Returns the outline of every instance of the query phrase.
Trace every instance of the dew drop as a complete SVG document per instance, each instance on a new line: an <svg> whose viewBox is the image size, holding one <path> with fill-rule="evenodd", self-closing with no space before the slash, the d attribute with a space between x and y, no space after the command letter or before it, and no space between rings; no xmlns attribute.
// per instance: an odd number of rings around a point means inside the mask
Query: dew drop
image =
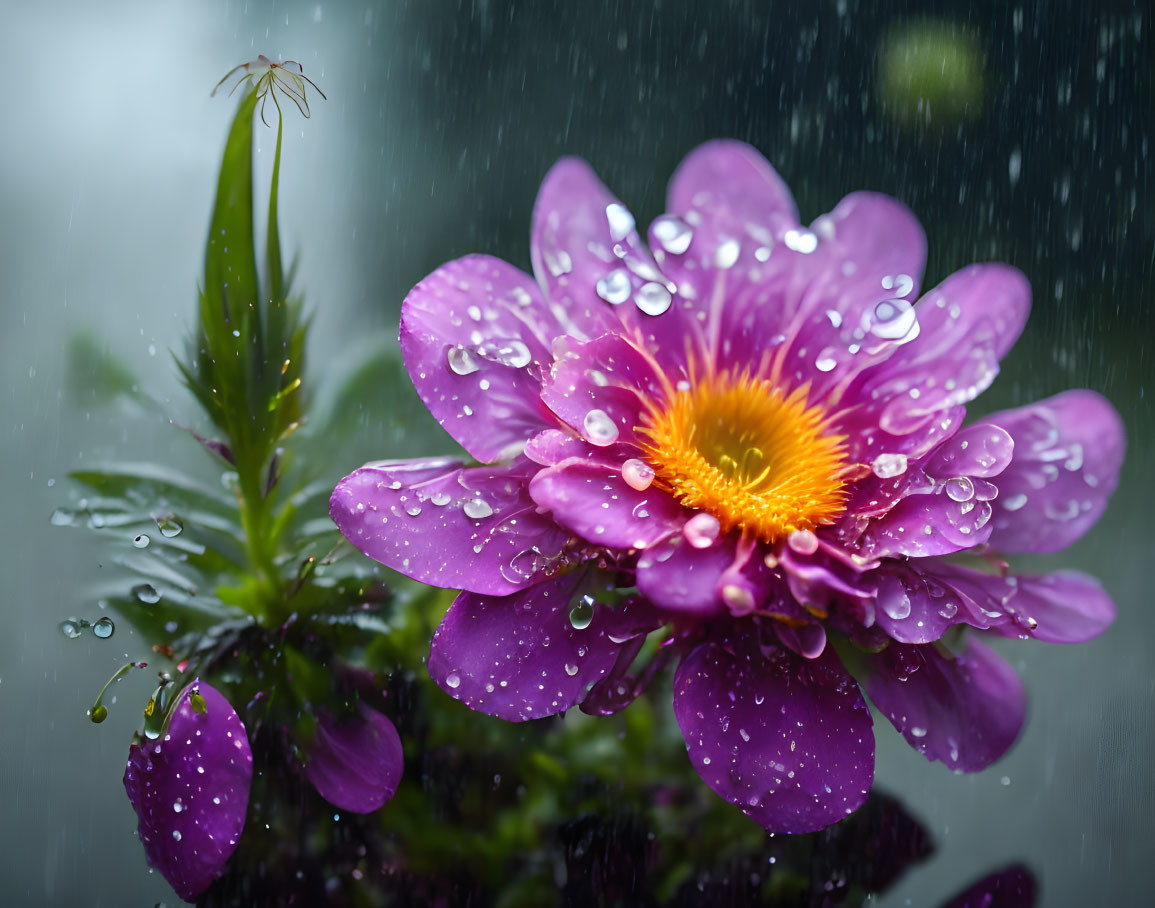
<svg viewBox="0 0 1155 908"><path fill-rule="evenodd" d="M628 272L621 267L608 273L596 283L596 293L604 300L614 305L618 305L628 300L631 294L632 286Z"/></svg>
<svg viewBox="0 0 1155 908"><path fill-rule="evenodd" d="M651 228L652 234L664 250L674 255L682 255L688 250L693 234L692 228L680 217L673 215L664 215L655 220Z"/></svg>
<svg viewBox="0 0 1155 908"><path fill-rule="evenodd" d="M137 548L144 549L150 544L150 538L145 534L139 534L133 538L133 545Z"/></svg>
<svg viewBox="0 0 1155 908"><path fill-rule="evenodd" d="M166 538L173 538L180 535L183 530L183 524L173 517L163 517L156 520L158 527L162 535Z"/></svg>
<svg viewBox="0 0 1155 908"><path fill-rule="evenodd" d="M945 490L947 495L955 502L965 502L969 501L974 497L975 491L973 482L969 477L963 476L950 479L945 483Z"/></svg>
<svg viewBox="0 0 1155 908"><path fill-rule="evenodd" d="M566 663L564 667L566 674L572 677L578 674L579 668L576 664Z"/></svg>
<svg viewBox="0 0 1155 908"><path fill-rule="evenodd" d="M907 342L918 336L918 323L914 308L906 299L883 300L875 306L869 328L870 332L880 339Z"/></svg>
<svg viewBox="0 0 1155 908"><path fill-rule="evenodd" d="M661 315L670 308L672 301L672 295L666 287L659 283L650 281L644 284L634 293L634 301L639 310L648 315L655 316Z"/></svg>
<svg viewBox="0 0 1155 908"><path fill-rule="evenodd" d="M618 439L619 429L617 425L603 409L592 409L586 415L583 422L586 437L592 444L603 447L612 444Z"/></svg>
<svg viewBox="0 0 1155 908"><path fill-rule="evenodd" d="M463 511L465 515L471 519L483 519L490 516L494 513L493 509L487 502L480 498L475 498L466 502L463 506Z"/></svg>
<svg viewBox="0 0 1155 908"><path fill-rule="evenodd" d="M113 620L106 616L100 618L92 624L92 631L95 636L101 639L108 639L114 634L115 628Z"/></svg>
<svg viewBox="0 0 1155 908"><path fill-rule="evenodd" d="M80 619L67 619L59 623L59 629L64 636L70 639L75 639L81 636L87 623Z"/></svg>
<svg viewBox="0 0 1155 908"><path fill-rule="evenodd" d="M436 506L445 506L452 500L452 496L448 492L440 491L432 495L429 500Z"/></svg>
<svg viewBox="0 0 1155 908"><path fill-rule="evenodd" d="M717 518L711 514L702 512L689 519L683 527L683 536L692 547L699 549L703 549L712 545L718 537L720 532L720 524Z"/></svg>
<svg viewBox="0 0 1155 908"><path fill-rule="evenodd" d="M571 626L578 630L585 630L593 621L595 600L591 595L582 595L573 605L569 614L569 619Z"/></svg>
<svg viewBox="0 0 1155 908"><path fill-rule="evenodd" d="M878 478L885 479L896 477L906 472L908 464L907 455L899 453L882 453L877 456L872 463L871 468L873 472Z"/></svg>
<svg viewBox="0 0 1155 908"><path fill-rule="evenodd" d="M448 687L452 689L457 689L461 683L461 676L456 672L451 672L445 677L445 682Z"/></svg>
<svg viewBox="0 0 1155 908"><path fill-rule="evenodd" d="M824 373L831 372L837 367L838 361L832 348L828 347L821 351L815 361L815 368Z"/></svg>
<svg viewBox="0 0 1155 908"><path fill-rule="evenodd" d="M788 248L796 252L807 254L813 253L817 249L818 240L817 236L809 230L803 229L789 229L784 234L783 241Z"/></svg>
<svg viewBox="0 0 1155 908"><path fill-rule="evenodd" d="M494 347L486 350L484 355L488 358L510 367L522 368L528 365L532 359L532 354L525 343L516 339L503 341Z"/></svg>
<svg viewBox="0 0 1155 908"><path fill-rule="evenodd" d="M139 601L146 604L155 604L160 601L161 596L154 586L148 583L144 583L133 587L130 593Z"/></svg>
<svg viewBox="0 0 1155 908"><path fill-rule="evenodd" d="M448 367L457 375L467 375L477 371L480 367L476 357L472 351L461 344L449 347L447 354Z"/></svg>
<svg viewBox="0 0 1155 908"><path fill-rule="evenodd" d="M715 251L714 258L714 265L720 269L728 269L733 267L738 261L740 254L740 245L737 240L730 238L726 238L720 242Z"/></svg>
<svg viewBox="0 0 1155 908"><path fill-rule="evenodd" d="M644 461L635 458L631 458L622 464L622 475L625 482L636 491L645 491L653 481L655 474L654 468Z"/></svg>

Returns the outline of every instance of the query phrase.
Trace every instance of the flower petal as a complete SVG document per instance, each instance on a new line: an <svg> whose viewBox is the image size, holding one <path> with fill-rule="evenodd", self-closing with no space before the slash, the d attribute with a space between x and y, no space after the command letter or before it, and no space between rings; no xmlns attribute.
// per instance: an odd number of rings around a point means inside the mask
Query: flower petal
<svg viewBox="0 0 1155 908"><path fill-rule="evenodd" d="M369 813L382 807L395 793L402 775L404 756L399 736L392 722L377 710L360 703L357 716L340 722L325 710L320 715L314 744L304 771L307 778L328 802L343 810L356 813Z"/></svg>
<svg viewBox="0 0 1155 908"><path fill-rule="evenodd" d="M945 586L905 562L887 560L874 574L879 585L875 605L875 623L893 640L906 644L928 644L940 639L947 629L966 620L969 612L959 607L958 599L949 594Z"/></svg>
<svg viewBox="0 0 1155 908"><path fill-rule="evenodd" d="M989 874L948 901L942 908L1032 908L1036 905L1037 891L1037 883L1029 868L1019 864L1014 864L999 871Z"/></svg>
<svg viewBox="0 0 1155 908"><path fill-rule="evenodd" d="M183 690L160 738L131 745L123 781L129 800L139 818L138 831L149 865L158 870L181 898L191 902L216 879L235 850L244 827L252 776L252 754L243 724L224 696L199 678ZM189 700L195 690L204 700L205 711L198 714Z"/></svg>
<svg viewBox="0 0 1155 908"><path fill-rule="evenodd" d="M341 480L330 499L330 514L342 533L366 555L414 579L437 586L493 595L505 595L529 585L547 562L559 556L570 536L538 512L525 487L537 466L521 458L509 466L463 468L459 461L444 458L424 461L386 461L367 464Z"/></svg>
<svg viewBox="0 0 1155 908"><path fill-rule="evenodd" d="M563 330L544 302L532 278L502 260L476 254L445 264L420 282L406 297L402 310L400 340L405 365L423 401L445 430L473 456L486 463L496 460L554 422L538 399L542 372L552 361L549 344Z"/></svg>
<svg viewBox="0 0 1155 908"><path fill-rule="evenodd" d="M873 779L874 740L870 715L858 688L829 648L815 660L806 660L781 647L765 655L747 639L736 642L733 651L714 641L697 647L681 665L675 677L674 712L686 740L691 763L710 787L772 833L798 833L819 830L845 817L865 801Z"/></svg>
<svg viewBox="0 0 1155 908"><path fill-rule="evenodd" d="M919 646L893 644L870 660L875 671L866 686L870 699L912 746L930 760L939 760L953 770L968 772L979 771L1000 758L1017 738L1025 716L1025 692L1017 674L1000 656L970 636L962 653L947 656L934 644Z"/></svg>
<svg viewBox="0 0 1155 908"><path fill-rule="evenodd" d="M644 549L680 530L685 521L684 509L668 495L652 485L644 491L637 491L624 480L622 469L571 458L554 467L539 471L530 483L529 493L540 508L550 511L554 521L567 530L596 545L617 549Z"/></svg>
<svg viewBox="0 0 1155 908"><path fill-rule="evenodd" d="M542 400L554 413L595 446L607 446L619 441L636 445L640 443L636 434L647 399L660 401L666 397L662 378L651 359L620 335L607 335L586 343L568 342L557 345L558 360L541 393Z"/></svg>
<svg viewBox="0 0 1155 908"><path fill-rule="evenodd" d="M989 386L998 371L998 360L1007 352L1022 331L1030 306L1030 286L1020 271L1002 264L981 264L958 271L922 297L914 309L921 329L916 339L898 348L888 360L863 374L851 397L862 401L884 431L897 437L926 430L943 410L970 401Z"/></svg>
<svg viewBox="0 0 1155 908"><path fill-rule="evenodd" d="M607 190L587 163L577 158L562 158L545 176L534 207L531 241L531 256L535 275L546 292L552 312L570 335L582 341L621 329L622 318L628 323L638 318L639 288L651 283L664 289L666 283L636 230L633 215Z"/></svg>
<svg viewBox="0 0 1155 908"><path fill-rule="evenodd" d="M1113 623L1116 613L1115 604L1096 579L1078 571L1064 570L1041 576L1021 576L1009 578L1016 592L1005 608L1011 620L991 626L991 632L1021 639L1031 638L1051 643L1067 644L1084 642L1100 635Z"/></svg>
<svg viewBox="0 0 1155 908"><path fill-rule="evenodd" d="M1015 438L1012 461L996 480L1000 495L993 503L991 546L1002 552L1049 552L1062 549L1079 539L1099 518L1116 486L1125 451L1125 429L1115 408L1097 393L1075 389L1023 408L993 414L981 422L1002 428Z"/></svg>
<svg viewBox="0 0 1155 908"><path fill-rule="evenodd" d="M523 721L554 715L580 704L589 688L613 667L621 645L608 636L632 621L624 606L613 609L597 603L588 622L571 620L570 612L585 571L568 572L505 598L462 593L453 603L434 636L429 663L430 676L451 696L475 710L511 721Z"/></svg>
<svg viewBox="0 0 1155 908"><path fill-rule="evenodd" d="M724 573L734 561L735 551L733 541L721 540L706 548L694 548L681 536L676 536L641 553L636 568L636 581L639 591L651 602L660 608L704 617L720 613L724 608L719 585Z"/></svg>

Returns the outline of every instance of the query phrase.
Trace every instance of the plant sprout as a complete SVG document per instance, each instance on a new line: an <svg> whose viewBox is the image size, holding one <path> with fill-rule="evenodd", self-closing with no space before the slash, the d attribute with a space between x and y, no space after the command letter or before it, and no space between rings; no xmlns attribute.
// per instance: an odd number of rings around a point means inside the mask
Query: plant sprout
<svg viewBox="0 0 1155 908"><path fill-rule="evenodd" d="M264 116L265 104L270 96L281 115L281 110L274 89L278 89L292 101L305 118L311 117L306 95L306 83L311 86L326 100L325 95L315 83L303 74L303 67L295 61L274 62L262 54L256 60L240 64L228 72L217 84L211 93L212 97L231 78L239 72L240 76L229 92L230 97L241 84L248 83L255 87L257 100L261 102L260 114L263 124L269 125Z"/></svg>

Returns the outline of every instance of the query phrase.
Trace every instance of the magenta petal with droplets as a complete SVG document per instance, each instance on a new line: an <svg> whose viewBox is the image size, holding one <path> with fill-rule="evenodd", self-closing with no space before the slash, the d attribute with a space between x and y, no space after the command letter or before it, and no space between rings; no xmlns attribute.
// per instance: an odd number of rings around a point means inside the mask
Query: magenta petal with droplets
<svg viewBox="0 0 1155 908"><path fill-rule="evenodd" d="M1077 539L1099 517L1118 478L1124 445L1122 422L1109 404L1091 392L1073 392L965 425L967 405L990 385L1026 322L1032 291L1024 274L994 262L965 267L929 290L920 289L928 242L913 212L887 195L856 191L804 227L786 183L755 148L721 139L694 149L675 172L662 213L642 236L632 214L584 161L565 157L546 174L534 206L530 250L535 280L484 255L450 262L422 281L403 304L401 344L415 387L448 432L486 466L422 462L368 464L341 481L330 510L341 531L366 554L420 581L462 590L434 638L429 670L445 691L476 709L520 722L578 706L599 715L625 707L657 672L682 658L675 707L697 768L713 787L771 830L815 829L839 819L866 795L873 752L869 717L836 652L863 650L876 702L915 747L957 769L979 769L1011 746L1023 719L1022 687L1008 667L962 628L1010 638L1073 642L1099 634L1114 618L1114 604L1095 581L1074 572L1016 577L1000 553L1055 550ZM830 475L792 479L793 442L809 431L839 439ZM805 402L815 428L776 434L760 424L771 395ZM600 605L568 619L588 584L629 605ZM645 635L664 622L663 646L645 646ZM779 704L773 716L754 709L763 701ZM771 502L770 485L794 501ZM789 760L780 747L797 728Z"/></svg>
<svg viewBox="0 0 1155 908"><path fill-rule="evenodd" d="M379 809L394 795L402 775L404 756L399 736L392 722L376 710L361 703L355 716L340 721L327 711L321 713L314 742L304 771L307 778L325 799L340 809L356 813L367 813Z"/></svg>
<svg viewBox="0 0 1155 908"><path fill-rule="evenodd" d="M1015 672L999 655L972 637L962 653L946 655L934 645L916 646L893 644L871 660L874 672L866 687L870 699L912 746L930 760L940 761L952 769L971 773L985 768L1003 755L1018 736L1025 716L1025 691Z"/></svg>
<svg viewBox="0 0 1155 908"><path fill-rule="evenodd" d="M149 865L158 870L182 899L192 901L218 877L237 846L244 827L252 776L252 754L244 726L228 701L211 686L198 680L189 685L181 694L175 708L159 738L131 745L124 777L125 790L139 820L138 831ZM189 699L198 690L206 709L198 714Z"/></svg>
<svg viewBox="0 0 1155 908"><path fill-rule="evenodd" d="M813 660L804 659L781 647L766 654L743 640L731 650L717 643L702 644L681 664L675 679L674 710L695 769L712 789L771 832L799 833L820 829L848 815L866 800L874 776L874 740L871 717L857 685L830 651Z"/></svg>

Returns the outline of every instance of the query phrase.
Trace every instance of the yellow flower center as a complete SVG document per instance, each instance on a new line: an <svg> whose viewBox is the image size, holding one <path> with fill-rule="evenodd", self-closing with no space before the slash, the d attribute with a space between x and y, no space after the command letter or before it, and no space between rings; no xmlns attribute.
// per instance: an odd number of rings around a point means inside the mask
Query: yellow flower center
<svg viewBox="0 0 1155 908"><path fill-rule="evenodd" d="M832 523L845 509L845 437L831 433L827 416L819 406L807 406L808 387L802 387L786 395L766 381L741 373L734 375L723 372L677 392L664 408L652 407L639 430L649 438L645 452L656 473L655 481L684 505L713 514L724 532L735 528L766 542L778 541L793 532Z"/></svg>

